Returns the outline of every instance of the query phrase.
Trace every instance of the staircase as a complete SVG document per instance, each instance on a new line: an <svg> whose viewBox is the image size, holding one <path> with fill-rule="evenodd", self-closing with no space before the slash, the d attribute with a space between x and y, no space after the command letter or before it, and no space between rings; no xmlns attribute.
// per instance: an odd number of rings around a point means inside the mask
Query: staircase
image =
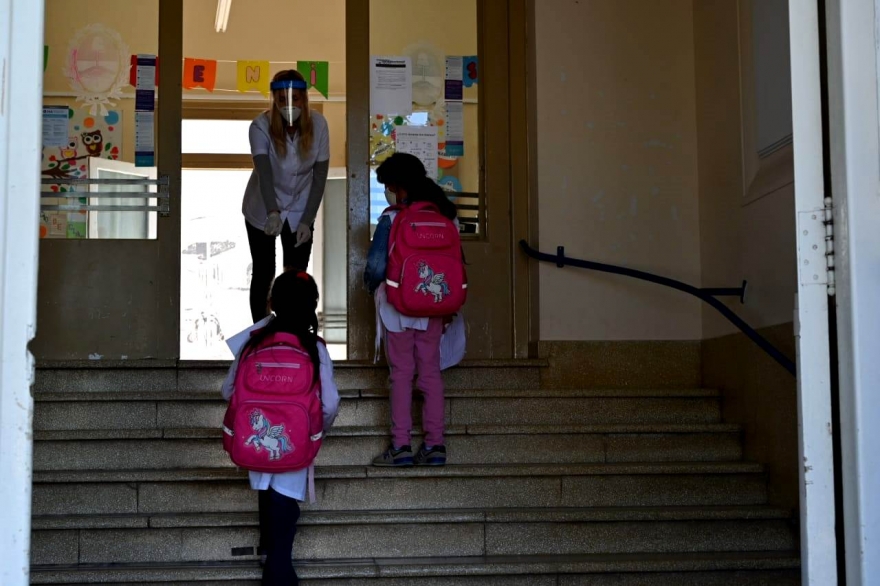
<svg viewBox="0 0 880 586"><path fill-rule="evenodd" d="M301 580L317 586L492 585L518 586L753 585L799 585L797 534L789 511L768 507L766 481L761 465L743 461L739 427L720 421L720 395L708 389L650 390L540 389L541 361L471 363L446 373L449 464L446 468L379 469L368 464L388 442L387 370L366 365L340 364L335 371L343 400L339 417L319 457L316 506L304 506L294 551ZM219 426L225 406L218 389L226 370L210 364L162 365L139 369L121 364L91 368L60 365L39 370L36 388L32 584L258 585L256 496L221 448Z"/></svg>

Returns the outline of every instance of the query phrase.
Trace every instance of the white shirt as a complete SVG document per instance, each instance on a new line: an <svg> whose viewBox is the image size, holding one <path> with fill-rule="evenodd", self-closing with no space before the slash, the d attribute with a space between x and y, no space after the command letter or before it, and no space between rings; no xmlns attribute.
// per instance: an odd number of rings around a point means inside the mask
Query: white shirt
<svg viewBox="0 0 880 586"><path fill-rule="evenodd" d="M330 157L329 130L326 119L321 113L311 110L310 114L313 128L313 140L309 152L305 157L301 156L299 145L300 140L299 131L293 136L287 135L287 153L283 158L279 157L270 133L269 112L262 113L250 124L249 135L251 155L268 155L271 163L277 204L281 212L282 223L287 220L294 231L305 209L312 183L312 172L314 163L328 161ZM266 223L267 211L260 190L256 168L252 173L245 190L242 207L243 214L248 222L256 228L263 229Z"/></svg>
<svg viewBox="0 0 880 586"><path fill-rule="evenodd" d="M250 487L255 490L266 490L270 488L283 495L301 501L305 501L307 489L307 469L282 473L268 473L249 471ZM317 347L320 361L319 375L321 384L321 396L325 435L330 429L337 414L340 400L338 390L333 377L333 370L332 361L324 343L319 343ZM240 347L233 363L222 386L223 397L228 401L234 393L234 382L240 355ZM244 331L247 332L268 323L269 317Z"/></svg>

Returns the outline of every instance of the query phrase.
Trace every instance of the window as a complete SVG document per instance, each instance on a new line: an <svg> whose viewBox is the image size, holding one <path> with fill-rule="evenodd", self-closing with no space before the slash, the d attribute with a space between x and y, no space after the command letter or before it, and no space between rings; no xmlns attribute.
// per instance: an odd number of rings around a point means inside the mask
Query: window
<svg viewBox="0 0 880 586"><path fill-rule="evenodd" d="M436 180L458 207L462 234L480 238L485 232L485 206L481 191L481 157L480 142L477 10L477 0L452 0L452 4L440 4L427 0L370 2L370 53L376 56L407 56L412 64L413 113L401 116L390 113L372 115L369 121L371 171L375 170L381 162L398 148L396 129L405 126L436 128L438 146L436 158L425 166L438 168ZM371 231L387 203L384 196L384 187L376 182L374 171L370 178L370 211ZM406 13L406 26L389 26ZM462 140L462 146L446 145L453 137ZM460 92L453 87L458 79L461 83Z"/></svg>

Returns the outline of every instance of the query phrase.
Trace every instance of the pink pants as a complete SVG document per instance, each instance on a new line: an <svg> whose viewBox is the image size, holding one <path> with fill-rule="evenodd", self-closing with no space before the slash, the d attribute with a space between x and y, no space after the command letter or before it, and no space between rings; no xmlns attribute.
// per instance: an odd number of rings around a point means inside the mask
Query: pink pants
<svg viewBox="0 0 880 586"><path fill-rule="evenodd" d="M412 391L414 374L418 374L417 386L424 396L422 420L425 434L425 443L429 446L443 445L445 424L444 388L440 367L440 341L443 331L442 318L431 318L426 331L408 329L402 332L386 332L386 353L391 372L391 396L392 440L395 447L411 444L410 434L412 427Z"/></svg>

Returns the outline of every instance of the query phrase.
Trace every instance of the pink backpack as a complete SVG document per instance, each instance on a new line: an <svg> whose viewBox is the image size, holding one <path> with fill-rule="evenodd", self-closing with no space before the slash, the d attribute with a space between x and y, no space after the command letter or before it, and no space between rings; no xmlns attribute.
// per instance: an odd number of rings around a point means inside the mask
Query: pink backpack
<svg viewBox="0 0 880 586"><path fill-rule="evenodd" d="M240 360L236 375L233 394L224 419L223 446L237 466L254 471L278 473L310 468L322 444L323 432L323 417L320 393L320 379L315 377L311 359L294 334L276 333L269 336Z"/></svg>
<svg viewBox="0 0 880 586"><path fill-rule="evenodd" d="M467 296L467 280L462 254L460 236L454 223L440 213L436 206L425 201L400 208L394 220L390 231L388 261L386 275L386 292L388 300L401 314L414 317L441 317L455 314L464 304Z"/></svg>

